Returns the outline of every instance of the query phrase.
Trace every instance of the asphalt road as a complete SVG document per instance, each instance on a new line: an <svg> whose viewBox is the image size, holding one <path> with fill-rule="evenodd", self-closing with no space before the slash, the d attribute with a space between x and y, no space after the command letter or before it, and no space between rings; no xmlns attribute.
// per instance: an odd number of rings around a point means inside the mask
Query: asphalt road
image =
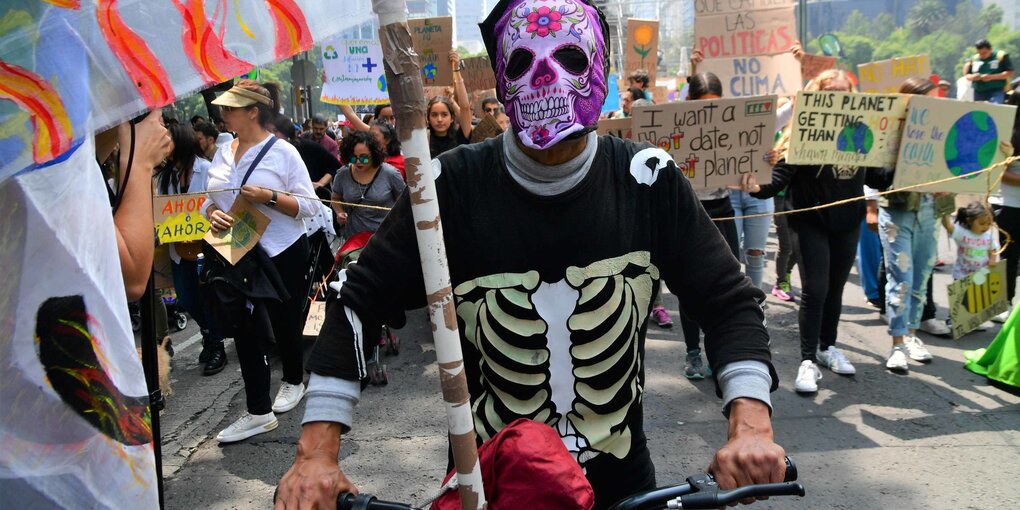
<svg viewBox="0 0 1020 510"><path fill-rule="evenodd" d="M876 311L865 301L854 271L845 293L839 345L858 368L856 377L841 377L825 370L818 394L802 397L791 389L800 357L795 305L769 298L768 316L774 360L781 379L781 388L773 394L775 438L797 462L808 496L757 503L758 508L1020 508L1020 396L987 384L986 380L963 369L963 351L987 346L995 332L974 333L958 341L921 335L936 358L930 365L912 363L909 375L893 375L883 368L890 341ZM304 404L280 417L279 429L234 445L219 446L214 434L237 418L244 409L243 387L232 344L227 346L230 363L221 374L204 378L196 361L201 342L188 344L196 332L191 327L174 335L177 350L172 377L173 392L161 420L167 509L269 508L275 486L294 458ZM343 439L340 465L361 490L388 500L421 503L435 495L446 466L446 422L440 402L435 354L424 310L410 312L408 326L398 332L403 348L399 356L386 359L391 379L389 386L367 388L357 409L355 429ZM726 441L727 425L710 381L691 382L682 377L683 340L678 327L666 331L651 325L646 348L645 424L660 485L676 484L707 466L715 450ZM945 305L949 273L936 272L936 303ZM666 295L666 304L676 320L676 297ZM774 281L771 259L765 281ZM274 370L274 395L281 374ZM944 240L939 248L951 259Z"/></svg>

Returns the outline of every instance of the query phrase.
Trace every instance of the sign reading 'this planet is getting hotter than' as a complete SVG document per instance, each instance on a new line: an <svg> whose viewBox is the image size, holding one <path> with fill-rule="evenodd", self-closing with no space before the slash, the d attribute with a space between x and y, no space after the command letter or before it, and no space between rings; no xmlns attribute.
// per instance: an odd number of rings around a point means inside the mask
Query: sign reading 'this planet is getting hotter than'
<svg viewBox="0 0 1020 510"><path fill-rule="evenodd" d="M790 164L825 164L870 167L890 167L895 164L908 98L900 95L862 94L837 92L802 92L796 98L788 159Z"/></svg>
<svg viewBox="0 0 1020 510"><path fill-rule="evenodd" d="M1002 143L1010 139L1017 107L979 103L962 102L944 99L916 96L911 97L896 168L894 187L930 182L956 176L973 174L1005 159ZM917 189L921 191L939 191L984 193L995 183L1004 169L998 168L993 171Z"/></svg>

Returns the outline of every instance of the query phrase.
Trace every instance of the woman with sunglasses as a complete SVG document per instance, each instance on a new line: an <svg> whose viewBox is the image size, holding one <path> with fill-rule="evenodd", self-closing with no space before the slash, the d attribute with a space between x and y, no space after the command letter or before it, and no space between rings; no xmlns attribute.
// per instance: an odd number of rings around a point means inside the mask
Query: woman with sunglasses
<svg viewBox="0 0 1020 510"><path fill-rule="evenodd" d="M350 163L338 172L333 182L332 199L357 205L332 204L340 224L344 225L343 236L348 239L361 232L376 232L388 211L381 209L358 207L358 205L366 205L391 208L405 187L404 180L395 168L386 163L386 152L370 132L356 131L343 139L340 148L341 159Z"/></svg>
<svg viewBox="0 0 1020 510"><path fill-rule="evenodd" d="M247 413L216 436L220 443L236 442L274 429L279 425L274 413L284 413L296 407L305 394L301 328L304 318L301 312L308 292L309 245L303 220L319 212L308 171L296 148L278 138L267 130L279 104L279 89L273 84L262 85L252 80L242 80L212 102L221 109L228 129L238 135L234 141L219 148L208 171L206 213L214 233L230 228L236 219L230 212L237 198L242 197L271 220L254 248L232 268L245 268L244 286L251 290L243 296L216 293L220 324L231 329L241 367L247 401ZM270 400L271 373L265 350L274 341L277 346L283 369L283 380L274 401ZM213 274L214 269L227 267L214 252L207 249L204 278L215 286L218 276L233 276L232 270L220 269L221 275ZM264 291L267 287L273 289L272 298Z"/></svg>

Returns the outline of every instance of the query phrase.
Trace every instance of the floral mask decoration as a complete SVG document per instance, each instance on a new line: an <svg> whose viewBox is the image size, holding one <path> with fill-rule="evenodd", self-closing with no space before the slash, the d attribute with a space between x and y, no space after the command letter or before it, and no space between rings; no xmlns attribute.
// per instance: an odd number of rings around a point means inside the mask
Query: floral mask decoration
<svg viewBox="0 0 1020 510"><path fill-rule="evenodd" d="M606 39L608 28L601 12L585 0L502 0L480 26L497 79L497 95L505 106L512 128L524 145L537 149L545 149L568 137L580 136L595 128L607 93L608 45Z"/></svg>

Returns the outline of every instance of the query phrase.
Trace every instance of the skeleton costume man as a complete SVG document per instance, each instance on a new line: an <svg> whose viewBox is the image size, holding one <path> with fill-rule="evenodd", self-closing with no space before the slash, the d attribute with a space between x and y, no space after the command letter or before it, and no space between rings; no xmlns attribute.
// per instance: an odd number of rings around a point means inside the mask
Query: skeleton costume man
<svg viewBox="0 0 1020 510"><path fill-rule="evenodd" d="M643 431L645 330L653 299L663 281L681 291L681 304L706 332L705 346L726 411L753 402L764 417L770 464L764 476L747 475L741 483L781 478L782 449L773 443L768 418L769 392L777 387L760 301L765 298L740 272L740 266L700 205L691 187L665 151L593 133L607 91L608 31L603 15L585 0L502 0L481 27L496 74L499 99L506 105L512 129L499 137L444 153L433 162L477 433L483 441L517 418L526 417L557 429L596 491L596 508L602 508L631 493L655 486L654 468ZM328 436L322 424L341 425L331 433L349 429L365 371L365 354L374 344L360 325L380 322L399 328L406 322L403 311L423 307L426 303L409 197L405 193L356 263L334 285L340 296L327 306L327 317L309 362L311 377L301 443L307 447ZM308 457L301 453L281 485L281 492L306 478ZM733 486L752 467L734 467ZM346 480L333 463L332 468L343 487ZM566 147L560 160L548 156ZM730 446L735 444L732 412Z"/></svg>

